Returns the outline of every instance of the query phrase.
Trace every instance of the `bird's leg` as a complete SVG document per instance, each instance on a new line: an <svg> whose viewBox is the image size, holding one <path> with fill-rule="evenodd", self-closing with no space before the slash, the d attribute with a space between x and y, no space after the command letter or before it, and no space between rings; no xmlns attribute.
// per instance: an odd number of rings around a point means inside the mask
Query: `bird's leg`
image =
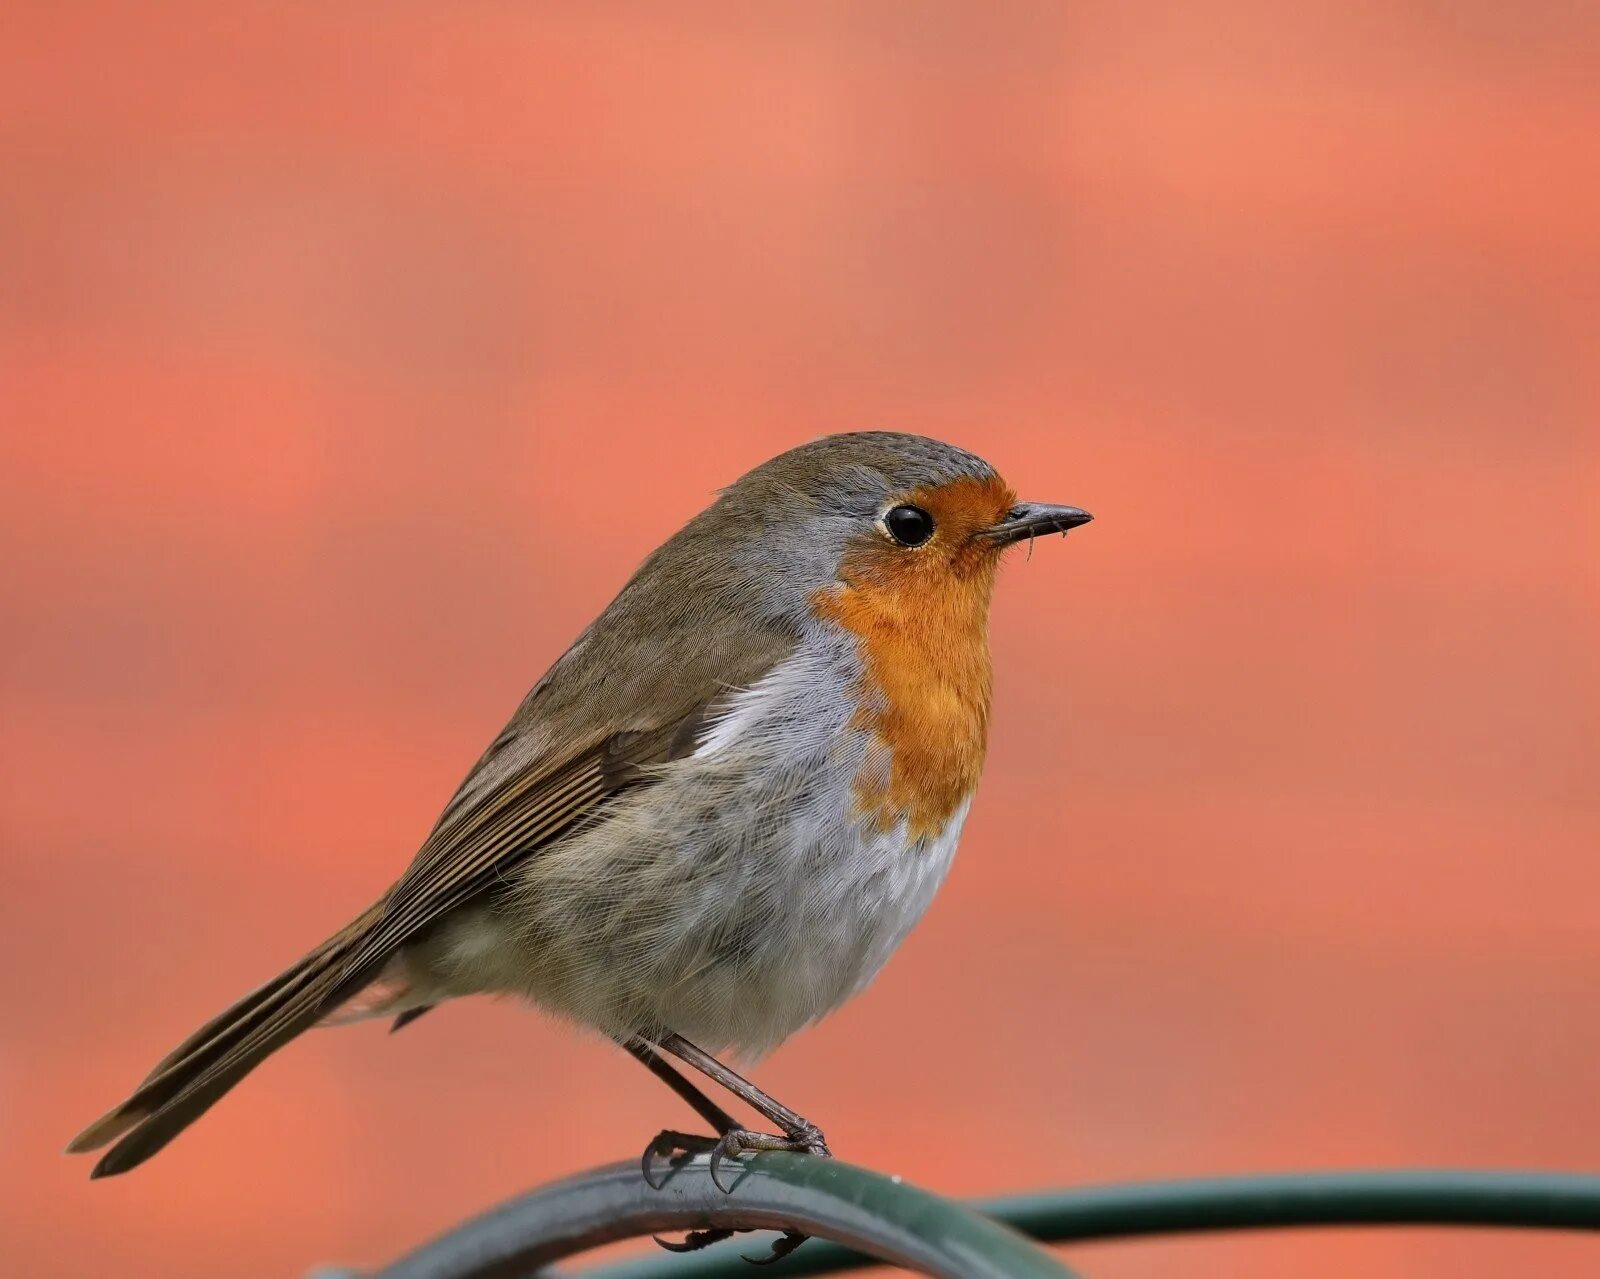
<svg viewBox="0 0 1600 1279"><path fill-rule="evenodd" d="M660 1056L652 1046L640 1039L629 1039L622 1046L666 1084L718 1133L717 1139L671 1130L661 1130L646 1148L641 1159L642 1175L652 1189L659 1189L663 1183L654 1178L653 1165L656 1157L666 1157L670 1164L678 1151L688 1154L713 1150L722 1134L739 1129L737 1121ZM664 1249L675 1252L692 1252L731 1237L735 1231L720 1228L688 1231L680 1242L653 1236L654 1241Z"/></svg>
<svg viewBox="0 0 1600 1279"><path fill-rule="evenodd" d="M704 1137L668 1129L662 1130L645 1149L641 1161L644 1178L655 1190L661 1188L653 1174L653 1161L659 1156L671 1159L676 1152L703 1153L713 1149L722 1135L740 1128L738 1122L669 1063L646 1041L635 1038L623 1042L626 1050L666 1084L715 1130L717 1137Z"/></svg>
<svg viewBox="0 0 1600 1279"><path fill-rule="evenodd" d="M719 1131L719 1139L710 1143L710 1171L713 1181L725 1192L732 1190L719 1179L722 1159L753 1150L789 1150L830 1156L822 1134L816 1126L679 1035L669 1034L654 1042L654 1047L673 1054L741 1098L784 1132L783 1137L743 1129L667 1063L648 1045L636 1040L628 1045L630 1051L676 1091ZM657 1243L672 1251L694 1251L729 1237L734 1231L720 1229L689 1232L680 1244L656 1238ZM645 1154L646 1181L653 1153L670 1153L674 1149L704 1148L700 1140L663 1131ZM810 1236L788 1229L774 1241L767 1257L745 1259L759 1265L774 1262L793 1252Z"/></svg>
<svg viewBox="0 0 1600 1279"><path fill-rule="evenodd" d="M657 1048L671 1054L707 1076L747 1103L764 1117L781 1128L787 1137L795 1141L822 1145L822 1133L817 1126L723 1064L710 1054L676 1034L669 1034L654 1042Z"/></svg>
<svg viewBox="0 0 1600 1279"><path fill-rule="evenodd" d="M736 1120L672 1066L646 1041L635 1038L625 1042L623 1046L682 1099L720 1135L739 1126Z"/></svg>
<svg viewBox="0 0 1600 1279"><path fill-rule="evenodd" d="M737 1156L748 1151L783 1150L829 1156L830 1152L820 1129L812 1123L724 1065L714 1057L677 1034L669 1034L654 1042L658 1048L677 1057L727 1089L781 1129L782 1137L738 1128L723 1132L711 1154L710 1173L720 1188L727 1190L720 1177L720 1166L724 1158Z"/></svg>

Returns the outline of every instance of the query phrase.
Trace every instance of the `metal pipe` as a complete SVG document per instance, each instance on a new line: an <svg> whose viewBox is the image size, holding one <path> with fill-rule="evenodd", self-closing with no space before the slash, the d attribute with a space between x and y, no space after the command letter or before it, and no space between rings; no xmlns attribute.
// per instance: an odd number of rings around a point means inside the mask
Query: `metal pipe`
<svg viewBox="0 0 1600 1279"><path fill-rule="evenodd" d="M712 1229L794 1229L817 1237L784 1263L781 1271L792 1275L807 1251L835 1240L855 1255L945 1279L1072 1279L1070 1271L1022 1235L963 1206L891 1178L832 1159L774 1152L743 1159L730 1195L713 1185L703 1156L667 1169L659 1190L647 1185L636 1162L606 1167L530 1192L470 1221L375 1273L371 1279L530 1279L547 1264L617 1240L659 1232ZM689 1254L670 1259L689 1264L671 1273L698 1273L694 1264L715 1264L712 1255ZM744 1275L751 1273L735 1253L730 1259ZM745 1249L759 1256L765 1245Z"/></svg>
<svg viewBox="0 0 1600 1279"><path fill-rule="evenodd" d="M1018 1229L1038 1241L1053 1243L1224 1230L1344 1225L1482 1226L1600 1231L1600 1176L1510 1171L1419 1171L1313 1173L1198 1179L1064 1190L973 1202L968 1206ZM724 1246L700 1255L646 1258L583 1272L586 1279L748 1279L748 1267ZM846 1271L873 1264L870 1259L832 1243L808 1244L783 1265L785 1279Z"/></svg>

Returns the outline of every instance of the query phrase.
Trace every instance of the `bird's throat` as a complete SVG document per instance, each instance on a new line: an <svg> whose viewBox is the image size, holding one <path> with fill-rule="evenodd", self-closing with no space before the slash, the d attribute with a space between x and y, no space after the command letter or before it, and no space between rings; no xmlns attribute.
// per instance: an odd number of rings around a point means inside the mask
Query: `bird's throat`
<svg viewBox="0 0 1600 1279"><path fill-rule="evenodd" d="M987 637L987 617L994 569L984 571L932 580L884 581L877 577L857 578L813 598L814 612L856 635L863 667L855 725L871 734L867 765L855 781L854 795L859 815L881 831L904 825L917 841L936 837L976 788L985 757L992 676Z"/></svg>

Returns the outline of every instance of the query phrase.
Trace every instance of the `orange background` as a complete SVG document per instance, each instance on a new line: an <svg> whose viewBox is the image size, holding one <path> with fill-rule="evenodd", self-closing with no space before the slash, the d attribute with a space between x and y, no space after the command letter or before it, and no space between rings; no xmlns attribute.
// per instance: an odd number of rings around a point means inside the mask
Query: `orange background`
<svg viewBox="0 0 1600 1279"><path fill-rule="evenodd" d="M998 691L992 761L952 878L926 922L868 995L772 1057L757 1077L824 1125L840 1154L955 1194L1205 1172L1383 1165L1593 1167L1600 1141L1597 491L1600 487L1599 9L1579 4L507 5L220 5L9 4L0 48L0 611L3 615L0 1234L10 1274L296 1275L315 1262L376 1263L521 1187L624 1155L688 1112L623 1054L533 1014L487 1002L446 1008L392 1040L377 1026L311 1035L278 1057L151 1166L97 1185L58 1148L185 1031L354 914L402 868L450 790L526 688L658 541L744 468L832 429L890 426L943 436L988 455L1026 496L1086 505L1098 523L1007 568L993 618ZM1476 1232L1340 1231L1073 1248L1090 1278L1573 1274L1600 1261L1592 1239Z"/></svg>

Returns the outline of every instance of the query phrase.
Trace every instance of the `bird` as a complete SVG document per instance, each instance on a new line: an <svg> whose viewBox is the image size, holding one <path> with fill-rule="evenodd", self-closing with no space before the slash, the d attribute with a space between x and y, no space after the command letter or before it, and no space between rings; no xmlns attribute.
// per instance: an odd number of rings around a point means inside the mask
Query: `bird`
<svg viewBox="0 0 1600 1279"><path fill-rule="evenodd" d="M948 870L985 760L992 698L987 616L998 565L1007 547L1084 525L1093 517L1078 507L1020 501L991 464L961 448L919 435L870 430L826 436L786 451L747 472L645 560L617 596L538 681L468 773L400 878L352 922L198 1029L158 1063L128 1097L79 1133L69 1152L103 1150L91 1177L124 1173L153 1156L271 1054L311 1027L388 1016L397 1029L444 1001L476 994L511 995L614 1040L663 1080L716 1131L712 1138L663 1129L644 1157L707 1148L720 1185L719 1161L764 1149L830 1154L821 1129L723 1063L757 1059L865 988L923 914ZM684 1072L707 1078L754 1109L776 1132L744 1128Z"/></svg>

